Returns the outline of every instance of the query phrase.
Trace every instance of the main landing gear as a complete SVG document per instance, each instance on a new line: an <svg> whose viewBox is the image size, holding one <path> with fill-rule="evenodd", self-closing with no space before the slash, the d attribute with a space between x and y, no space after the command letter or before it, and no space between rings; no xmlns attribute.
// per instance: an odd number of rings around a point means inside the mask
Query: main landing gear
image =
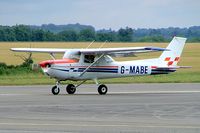
<svg viewBox="0 0 200 133"><path fill-rule="evenodd" d="M68 84L66 88L66 92L69 94L74 94L76 92L76 88L78 87L85 82L87 81L85 80L83 81L79 84L75 86L76 85L70 84ZM98 85L98 90L97 88L99 94L101 95L105 95L107 93L108 89L106 85L102 84L99 85L100 84L96 84ZM57 81L55 86L52 87L52 94L57 95L60 93L60 81Z"/></svg>
<svg viewBox="0 0 200 133"><path fill-rule="evenodd" d="M101 95L105 95L106 94L108 89L107 90L107 86L106 86L102 84L103 85L99 85L98 89L98 93Z"/></svg>
<svg viewBox="0 0 200 133"><path fill-rule="evenodd" d="M73 84L69 84L68 86L67 84L66 90L68 94L74 94L76 90L76 88Z"/></svg>

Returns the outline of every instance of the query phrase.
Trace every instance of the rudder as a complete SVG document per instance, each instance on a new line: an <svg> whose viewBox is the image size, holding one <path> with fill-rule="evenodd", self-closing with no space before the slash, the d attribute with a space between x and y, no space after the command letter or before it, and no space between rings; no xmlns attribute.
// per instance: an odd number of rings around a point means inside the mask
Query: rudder
<svg viewBox="0 0 200 133"><path fill-rule="evenodd" d="M186 38L178 37L174 37L172 41L171 41L166 49L169 49L169 51L164 51L159 58L159 59L162 63L163 66L176 66L180 59L180 57L182 53L185 43L187 39Z"/></svg>

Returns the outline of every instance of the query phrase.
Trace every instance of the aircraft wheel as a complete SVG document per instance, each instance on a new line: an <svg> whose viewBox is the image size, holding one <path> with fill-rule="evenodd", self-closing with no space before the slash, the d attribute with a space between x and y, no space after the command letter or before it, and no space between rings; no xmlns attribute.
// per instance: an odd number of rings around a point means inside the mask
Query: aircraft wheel
<svg viewBox="0 0 200 133"><path fill-rule="evenodd" d="M102 84L102 86L101 84L98 88L98 93L101 95L105 95L106 94L108 89L107 86Z"/></svg>
<svg viewBox="0 0 200 133"><path fill-rule="evenodd" d="M58 86L53 86L52 89L52 94L57 95L59 94L60 90Z"/></svg>
<svg viewBox="0 0 200 133"><path fill-rule="evenodd" d="M69 84L66 88L67 93L70 94L74 94L76 92L76 88L73 84Z"/></svg>

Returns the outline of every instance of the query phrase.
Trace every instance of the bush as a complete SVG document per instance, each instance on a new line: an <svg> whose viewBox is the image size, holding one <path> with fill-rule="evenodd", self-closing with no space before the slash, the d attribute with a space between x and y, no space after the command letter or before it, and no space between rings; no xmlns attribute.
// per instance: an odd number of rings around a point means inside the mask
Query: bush
<svg viewBox="0 0 200 133"><path fill-rule="evenodd" d="M33 72L31 68L31 63L32 65L33 61L32 59L27 59L21 64L16 66L12 65L7 65L4 63L0 63L0 75L8 75L22 73L28 73Z"/></svg>
<svg viewBox="0 0 200 133"><path fill-rule="evenodd" d="M0 68L7 68L7 65L4 63L0 62Z"/></svg>

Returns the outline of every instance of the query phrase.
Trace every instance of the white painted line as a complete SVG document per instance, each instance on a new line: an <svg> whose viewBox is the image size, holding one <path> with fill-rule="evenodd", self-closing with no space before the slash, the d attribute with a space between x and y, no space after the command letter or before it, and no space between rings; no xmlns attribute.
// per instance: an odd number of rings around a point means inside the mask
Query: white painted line
<svg viewBox="0 0 200 133"><path fill-rule="evenodd" d="M184 125L178 125L166 124L164 125L160 124L156 124L154 125L150 123L132 124L102 124L98 123L100 124L96 124L88 123L89 124L77 123L73 124L67 123L0 123L0 125L7 126L65 126L82 127L134 127L151 128L175 128L192 129L200 129L200 125L188 125L182 124Z"/></svg>
<svg viewBox="0 0 200 133"><path fill-rule="evenodd" d="M107 95L108 94L171 94L186 93L200 93L200 89L198 92L198 90L194 90L192 91L129 91L123 92L125 91L119 92L112 91L114 92L108 91ZM27 93L27 94L11 93L0 93L0 96L18 96L33 95L37 95L35 94ZM78 92L74 94L76 95L80 95L78 94L87 95L97 95L99 94L95 91L96 92ZM63 95L62 92L60 95L64 96ZM70 96L72 96L71 94Z"/></svg>
<svg viewBox="0 0 200 133"><path fill-rule="evenodd" d="M108 94L164 94L168 93L172 94L175 93L173 94L182 93L200 93L200 91L135 91L133 92L108 92Z"/></svg>
<svg viewBox="0 0 200 133"><path fill-rule="evenodd" d="M17 94L7 93L3 93L1 94L0 95L1 96L16 96L27 95L31 95L29 94L19 94L15 93Z"/></svg>
<svg viewBox="0 0 200 133"><path fill-rule="evenodd" d="M90 124L92 123L88 124L79 124L81 123L72 124L68 123L70 124L64 123L66 124L60 123L0 123L0 125L6 125L10 126L8 125L15 126L74 126L78 127L82 126L86 127L86 126L90 127L89 126L99 127L97 126L101 127L105 126L107 127L111 126L111 127L115 126L119 127L117 126L128 126L130 125L126 125L116 124L117 125L113 124L105 124L107 125L103 124L104 125L98 124L99 125L95 124Z"/></svg>

